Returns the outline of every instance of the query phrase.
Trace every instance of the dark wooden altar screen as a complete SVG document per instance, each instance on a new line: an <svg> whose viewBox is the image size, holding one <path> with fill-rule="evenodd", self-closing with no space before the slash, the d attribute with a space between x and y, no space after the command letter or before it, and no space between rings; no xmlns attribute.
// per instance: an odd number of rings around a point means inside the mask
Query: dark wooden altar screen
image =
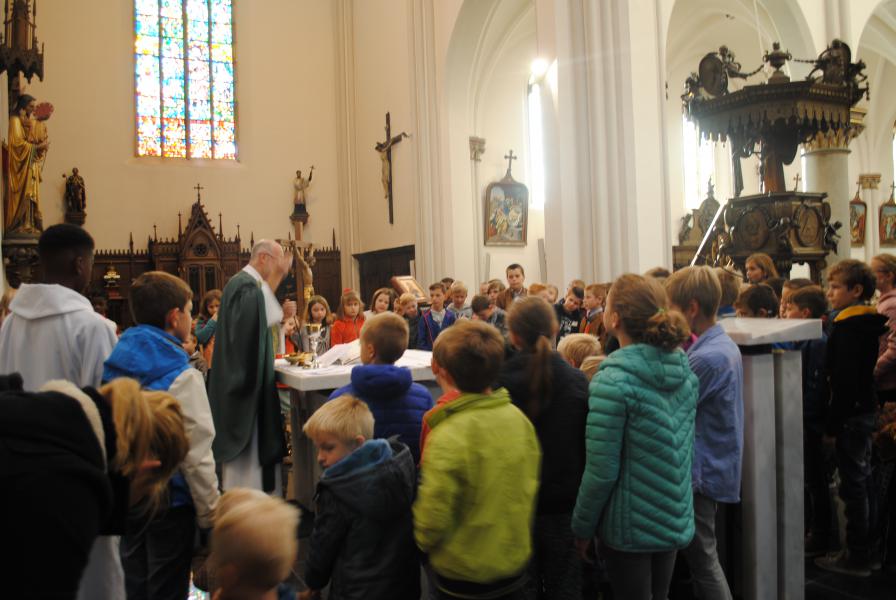
<svg viewBox="0 0 896 600"><path fill-rule="evenodd" d="M415 249L413 245L356 254L352 255L357 259L359 264L360 290L362 300L365 304L369 303L373 293L376 289L383 287L391 288L390 280L393 276L410 275L410 263L415 257Z"/></svg>
<svg viewBox="0 0 896 600"><path fill-rule="evenodd" d="M118 323L123 329L133 324L127 301L131 282L144 272L158 270L178 276L189 284L194 293L194 312L198 312L200 301L206 292L213 289L222 289L228 280L249 262L249 248L244 249L239 236L228 239L214 229L202 203L198 200L192 206L186 229L181 229L176 238L160 239L148 238L147 250L135 250L132 236L127 250L97 250L89 296L106 298L109 306L108 317ZM334 246L330 248L324 248L315 252L318 261L312 268L317 293L323 293L332 303L331 294L337 301L340 293L340 249ZM107 287L103 278L111 265L121 275L117 287Z"/></svg>

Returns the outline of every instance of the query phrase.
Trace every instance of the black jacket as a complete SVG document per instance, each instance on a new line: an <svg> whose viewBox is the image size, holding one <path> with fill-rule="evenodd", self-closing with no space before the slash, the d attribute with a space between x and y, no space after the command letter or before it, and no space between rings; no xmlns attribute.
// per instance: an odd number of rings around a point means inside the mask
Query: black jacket
<svg viewBox="0 0 896 600"><path fill-rule="evenodd" d="M74 598L94 540L100 532L122 532L127 504L127 480L113 478L107 473L100 445L82 407L75 399L58 392L29 393L21 391L11 378L0 378L0 457L0 527L0 538L15 544L15 551L7 555L2 568L4 597L28 597L36 593L55 598ZM91 388L84 390L99 408L106 448L112 451L109 460L114 459L115 437L108 403ZM47 577L47 565L52 565L52 577Z"/></svg>
<svg viewBox="0 0 896 600"><path fill-rule="evenodd" d="M537 507L537 514L560 514L573 512L585 463L585 426L588 409L588 380L584 374L571 366L556 352L551 353L551 384L549 396L539 399L539 412L534 418L529 412L530 388L530 352L522 351L505 362L500 373L498 383L509 391L514 404L530 417L535 427L542 449L541 479Z"/></svg>
<svg viewBox="0 0 896 600"><path fill-rule="evenodd" d="M339 468L341 463L353 459L351 455L327 470L317 486L317 510L306 567L305 582L311 589L321 589L330 581L329 599L334 600L417 600L420 595L420 566L418 553L413 537L412 505L415 493L415 466L407 445L389 440L392 456L373 463L369 461L348 470ZM357 453L374 444L385 444L386 440L370 440Z"/></svg>
<svg viewBox="0 0 896 600"><path fill-rule="evenodd" d="M876 397L873 373L879 353L879 337L888 331L887 318L877 313L872 306L854 306L843 310L836 316L830 330L826 355L826 370L831 392L825 430L828 435L836 436L849 418L860 415L873 414L876 410Z"/></svg>

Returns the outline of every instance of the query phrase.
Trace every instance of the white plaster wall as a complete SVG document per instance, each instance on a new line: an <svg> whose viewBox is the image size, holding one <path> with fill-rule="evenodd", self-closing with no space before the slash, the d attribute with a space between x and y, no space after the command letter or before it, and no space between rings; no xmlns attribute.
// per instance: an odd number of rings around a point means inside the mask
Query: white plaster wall
<svg viewBox="0 0 896 600"><path fill-rule="evenodd" d="M292 227L288 217L292 210L292 183L296 170L316 166L309 198L310 221L305 239L328 246L337 223L333 41L329 3L304 0L235 1L234 8L239 162L135 157L134 119L133 5L130 1L82 0L42 0L38 16L38 38L46 43L45 82L34 80L28 91L40 100L52 101L56 110L48 125L51 143L44 174L41 203L46 225L62 221L63 174L76 165L85 179L88 198L86 227L101 248L127 248L129 232L133 232L137 248L143 248L155 222L161 237L177 236L177 211L188 217L197 181L205 188L202 199L217 228L218 212L224 213L224 235L235 236L238 222L246 245L252 233L260 237L285 237ZM4 109L3 134L7 130Z"/></svg>
<svg viewBox="0 0 896 600"><path fill-rule="evenodd" d="M355 253L415 244L416 212L414 153L417 140L413 126L411 66L408 41L410 22L407 3L393 0L355 0L353 4L355 79L355 127L358 197L357 216L360 226L360 241ZM412 136L395 146L392 154L394 225L389 225L388 206L381 181L382 165L379 154L374 148L375 144L385 139L385 113L391 112L392 137L404 131Z"/></svg>
<svg viewBox="0 0 896 600"><path fill-rule="evenodd" d="M500 53L495 57L493 66L480 87L477 116L478 130L487 141L488 147L479 166L479 213L475 222L468 222L466 228L471 240L473 227L483 228L484 211L482 203L487 185L504 177L508 163L503 157L511 148L520 159L513 161L513 175L516 180L525 183L531 189L527 116L527 88L531 64L536 56L536 48L534 11L529 11ZM529 282L539 281L538 239L544 237L544 210L529 205L528 244L523 247L486 246L482 251L490 256L489 271L480 279L504 278L506 265L517 263L524 267ZM456 229L457 243L464 244L460 230L463 226Z"/></svg>

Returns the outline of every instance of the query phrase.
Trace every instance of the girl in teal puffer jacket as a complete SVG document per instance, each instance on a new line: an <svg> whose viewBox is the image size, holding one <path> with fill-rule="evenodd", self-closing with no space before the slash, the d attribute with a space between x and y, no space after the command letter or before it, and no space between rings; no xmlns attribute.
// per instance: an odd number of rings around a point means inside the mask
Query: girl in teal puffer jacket
<svg viewBox="0 0 896 600"><path fill-rule="evenodd" d="M690 334L684 315L668 309L667 293L657 281L632 274L621 276L611 287L603 320L609 332L620 340L620 348L604 361L591 383L586 433L586 464L571 525L583 558L596 531L615 596L629 600L666 598L677 550L687 546L694 534L691 469L698 380L689 367L687 357L678 347Z"/></svg>

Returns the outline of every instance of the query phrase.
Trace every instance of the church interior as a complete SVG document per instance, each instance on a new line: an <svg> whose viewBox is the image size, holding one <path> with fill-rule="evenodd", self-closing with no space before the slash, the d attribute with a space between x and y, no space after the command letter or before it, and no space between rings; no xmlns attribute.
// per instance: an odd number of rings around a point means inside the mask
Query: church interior
<svg viewBox="0 0 896 600"><path fill-rule="evenodd" d="M157 270L178 277L191 288L194 313L208 292L222 289L256 256L257 240L276 240L294 261L277 295L310 310L311 294L323 296L335 313L352 289L365 305L381 287L414 294L424 310L434 283L446 277L467 283L470 300L519 266L527 284L610 283L624 274L701 265L730 268L743 278L756 251L770 255L781 276L826 286L829 268L896 251L896 0L80 0L6 0L0 52L0 135L3 139L3 257L0 292L42 280L37 238L60 222L81 226L96 244L86 295L123 331L139 323L131 307L132 284ZM719 554L731 587L728 598L893 598L896 558L863 580L827 572L803 557L803 508L802 469L794 492L787 461L804 453L786 429L790 413L779 406L794 385L770 344L807 338L743 320L730 335L744 355L744 499L718 514ZM305 509L312 505L318 456L300 431L319 404L304 382L277 375L294 407L284 413L292 456L282 474L301 491L285 495ZM24 113L35 125L25 127L32 158L20 159L14 139ZM691 585L678 566L668 597L692 598ZM580 598L620 598L597 586ZM893 476L893 456L880 470ZM214 597L191 587L191 598ZM299 565L309 552L299 540Z"/></svg>

